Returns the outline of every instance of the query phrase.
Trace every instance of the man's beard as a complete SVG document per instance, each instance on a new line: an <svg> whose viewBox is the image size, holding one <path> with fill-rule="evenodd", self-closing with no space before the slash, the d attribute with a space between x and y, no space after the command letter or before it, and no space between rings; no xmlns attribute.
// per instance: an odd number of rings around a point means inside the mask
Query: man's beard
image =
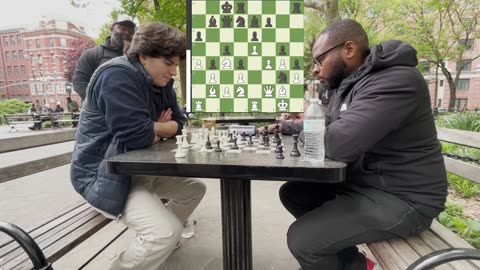
<svg viewBox="0 0 480 270"><path fill-rule="evenodd" d="M111 41L115 47L116 48L121 51L123 51L124 45L124 40L125 38L123 34L118 32L116 32L114 31L111 36Z"/></svg>
<svg viewBox="0 0 480 270"><path fill-rule="evenodd" d="M346 63L342 60L333 63L331 75L326 79L326 81L325 85L328 90L333 90L338 88L343 80L347 77L347 70L346 72L347 67Z"/></svg>

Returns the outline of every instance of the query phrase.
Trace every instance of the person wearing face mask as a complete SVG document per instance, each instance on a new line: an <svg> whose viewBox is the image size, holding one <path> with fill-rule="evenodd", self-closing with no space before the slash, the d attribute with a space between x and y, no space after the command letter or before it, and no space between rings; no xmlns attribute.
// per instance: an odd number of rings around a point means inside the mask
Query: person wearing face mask
<svg viewBox="0 0 480 270"><path fill-rule="evenodd" d="M72 156L71 181L74 188L89 204L107 217L118 220L136 232L137 239L133 239L127 249L115 259L109 269L122 270L130 269L141 270L157 270L164 266L165 261L177 245L183 229L183 225L202 199L206 190L205 184L200 180L191 178L156 176L132 176L111 174L107 172L107 165L106 161L109 157L137 149L146 148L164 138L170 138L181 133L186 119L178 104L173 86L173 77L181 60L186 54L186 42L184 33L164 23L154 22L141 25L135 34L129 49L125 56L115 58L102 65L95 71L87 88L87 93L76 134L76 142ZM168 203L164 205L160 199L168 199Z"/></svg>
<svg viewBox="0 0 480 270"><path fill-rule="evenodd" d="M130 17L123 15L119 15L110 28L110 34L107 38L104 44L101 44L95 47L85 50L80 57L73 76L73 82L74 90L79 94L82 99L82 104L85 99L87 86L93 73L100 65L113 58L123 55L125 43L125 41L131 39L135 29L136 25Z"/></svg>

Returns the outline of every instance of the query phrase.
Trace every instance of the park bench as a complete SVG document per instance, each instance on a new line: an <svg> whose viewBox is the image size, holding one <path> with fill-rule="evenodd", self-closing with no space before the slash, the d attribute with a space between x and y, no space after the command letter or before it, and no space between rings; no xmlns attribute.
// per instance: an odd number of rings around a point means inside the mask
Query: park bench
<svg viewBox="0 0 480 270"><path fill-rule="evenodd" d="M0 234L0 270L21 269L36 269L49 270L48 266L53 263L112 221L100 214L83 201L76 204L55 217L45 221L38 225L25 231L11 223L0 222L0 231L9 235ZM40 148L53 147L47 151L43 151L51 154L40 155L30 160L23 161L18 164L8 164L0 169L0 175L3 175L0 182L13 181L19 177L36 173L48 169L68 164L71 159L72 146L73 142L67 142L75 139L71 131L63 131L59 133L44 134L30 138L30 142L34 141L29 150L19 145L18 149L10 148L0 156L10 160L18 151L34 151ZM61 138L68 141L54 145L34 147L37 146L59 141L54 139L45 140L45 136L55 136L61 133L67 133ZM124 230L84 264L87 264L125 231ZM19 174L15 168L24 164L35 164L27 167ZM62 147L54 149L57 145Z"/></svg>
<svg viewBox="0 0 480 270"><path fill-rule="evenodd" d="M429 230L425 231L418 236L402 239L398 239L366 244L373 254L384 270L412 270L437 269L448 270L456 269L461 270L480 269L480 251L473 247L464 240L435 220ZM438 128L438 138L442 141L480 149L480 133L443 128ZM445 156L445 164L448 171L477 183L480 183L480 166L449 157Z"/></svg>
<svg viewBox="0 0 480 270"><path fill-rule="evenodd" d="M33 114L4 114L4 118L6 122L6 123L10 128L9 132L15 132L17 131L16 126L20 124L29 124L33 125L36 123L41 125L41 121L35 118Z"/></svg>
<svg viewBox="0 0 480 270"><path fill-rule="evenodd" d="M51 118L52 126L55 129L62 129L63 124L71 124L74 126L78 125L79 113L52 113L50 114Z"/></svg>

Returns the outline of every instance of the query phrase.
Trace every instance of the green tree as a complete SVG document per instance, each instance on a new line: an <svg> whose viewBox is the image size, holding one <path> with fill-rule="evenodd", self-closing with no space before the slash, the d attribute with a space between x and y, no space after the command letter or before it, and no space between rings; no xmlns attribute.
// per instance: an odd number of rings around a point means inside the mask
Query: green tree
<svg viewBox="0 0 480 270"><path fill-rule="evenodd" d="M9 114L22 113L26 113L31 105L31 104L15 99L11 99L3 102L0 102L0 115Z"/></svg>
<svg viewBox="0 0 480 270"><path fill-rule="evenodd" d="M455 105L457 85L463 68L474 60L480 56L469 53L467 61L464 59L466 47L469 40L473 40L480 37L479 33L480 29L479 17L480 15L480 0L464 0L460 1L452 0L427 0L423 1L409 0L404 2L399 11L400 16L405 18L396 22L396 34L404 40L408 41L417 49L419 58L429 61L435 69L435 76L437 76L437 71L439 68L448 81L450 97L448 108L449 111L453 111ZM456 64L453 70L448 69L446 62L450 60ZM435 87L434 100L436 100L436 92L438 87Z"/></svg>

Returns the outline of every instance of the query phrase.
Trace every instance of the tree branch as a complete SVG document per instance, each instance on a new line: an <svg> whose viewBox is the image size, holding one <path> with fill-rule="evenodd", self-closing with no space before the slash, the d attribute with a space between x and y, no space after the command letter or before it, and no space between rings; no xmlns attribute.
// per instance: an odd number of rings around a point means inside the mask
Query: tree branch
<svg viewBox="0 0 480 270"><path fill-rule="evenodd" d="M326 8L326 4L324 2L320 3L320 1L316 0L304 0L304 5L305 7L314 9L318 10L322 12L325 12Z"/></svg>

